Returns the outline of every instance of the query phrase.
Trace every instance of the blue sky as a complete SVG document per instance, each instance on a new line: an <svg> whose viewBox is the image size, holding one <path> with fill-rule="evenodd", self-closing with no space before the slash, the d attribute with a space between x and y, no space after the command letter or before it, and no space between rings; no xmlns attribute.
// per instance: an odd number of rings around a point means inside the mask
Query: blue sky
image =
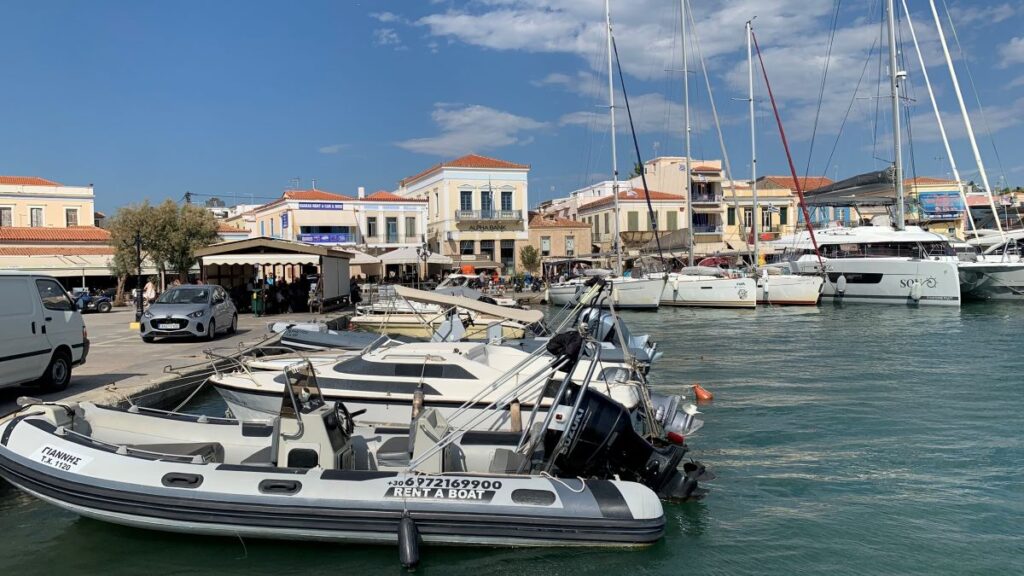
<svg viewBox="0 0 1024 576"><path fill-rule="evenodd" d="M297 176L301 184L353 195L357 187L394 189L398 180L438 161L473 152L531 164L531 204L605 177L609 171L602 0L540 0L267 2L238 0L214 2L7 2L0 11L8 25L0 37L1 109L0 174L45 176L68 184L96 184L98 210L141 200L180 199L186 190L232 200L276 198ZM834 0L704 0L694 3L700 46L708 65L736 176L749 174L749 134L746 122L744 21L753 17L801 174L806 168ZM1024 7L1020 3L947 1L986 114L982 119L955 45L963 85L992 183L1024 184L1024 135ZM891 156L886 102L876 124L877 52L867 58L879 31L879 1L842 2L809 175L844 176L882 167ZM677 2L672 0L613 1L613 19L644 157L682 154L681 64ZM908 0L961 170L967 178L978 179L926 2ZM946 176L949 170L909 37L904 27L914 160L919 175ZM702 77L691 75L694 157L720 158ZM757 90L760 173L785 174L786 165L760 83ZM627 171L634 158L623 115L619 133L620 170ZM848 108L852 111L840 138L836 132ZM986 125L992 129L999 159L993 151Z"/></svg>

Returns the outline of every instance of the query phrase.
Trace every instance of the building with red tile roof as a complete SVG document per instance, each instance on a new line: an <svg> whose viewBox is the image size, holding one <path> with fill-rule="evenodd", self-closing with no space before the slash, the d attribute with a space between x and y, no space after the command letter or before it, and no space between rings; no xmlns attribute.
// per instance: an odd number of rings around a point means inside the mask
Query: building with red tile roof
<svg viewBox="0 0 1024 576"><path fill-rule="evenodd" d="M468 154L458 158L438 163L400 181L396 193L403 198L425 200L428 217L426 240L432 251L466 263L477 262L500 263L506 272L514 271L519 264L519 251L529 240L527 214L529 165L475 154Z"/></svg>
<svg viewBox="0 0 1024 576"><path fill-rule="evenodd" d="M785 188L795 192L796 188L795 180L790 176L773 176L768 175L757 178L758 188ZM811 177L800 177L799 180L803 192L811 191L834 183L832 179L825 177L809 176Z"/></svg>

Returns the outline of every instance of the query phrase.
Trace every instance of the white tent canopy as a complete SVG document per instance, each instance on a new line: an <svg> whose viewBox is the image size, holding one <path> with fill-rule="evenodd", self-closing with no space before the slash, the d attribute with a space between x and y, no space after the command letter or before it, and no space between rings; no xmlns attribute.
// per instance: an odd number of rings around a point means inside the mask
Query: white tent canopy
<svg viewBox="0 0 1024 576"><path fill-rule="evenodd" d="M417 253L417 247L411 247L400 248L390 252L381 255L379 261L385 265L402 264L416 264L422 260ZM432 264L447 265L452 263L452 258L439 254L431 253L427 260L427 264Z"/></svg>
<svg viewBox="0 0 1024 576"><path fill-rule="evenodd" d="M285 254L263 253L251 253L249 254L225 254L205 256L201 257L203 265L231 265L236 264L245 265L308 264L319 265L320 255L311 254L289 253Z"/></svg>
<svg viewBox="0 0 1024 576"><path fill-rule="evenodd" d="M370 255L350 247L346 247L345 250L353 255L349 262L350 265L367 265L380 264L382 259Z"/></svg>

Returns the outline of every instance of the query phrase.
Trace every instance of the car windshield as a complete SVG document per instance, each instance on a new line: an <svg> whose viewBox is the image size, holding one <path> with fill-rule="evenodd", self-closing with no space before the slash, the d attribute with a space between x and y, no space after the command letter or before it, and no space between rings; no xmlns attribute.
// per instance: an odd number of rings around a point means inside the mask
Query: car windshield
<svg viewBox="0 0 1024 576"><path fill-rule="evenodd" d="M176 288L167 291L160 295L156 302L162 304L204 304L209 302L210 296L210 289L206 288Z"/></svg>

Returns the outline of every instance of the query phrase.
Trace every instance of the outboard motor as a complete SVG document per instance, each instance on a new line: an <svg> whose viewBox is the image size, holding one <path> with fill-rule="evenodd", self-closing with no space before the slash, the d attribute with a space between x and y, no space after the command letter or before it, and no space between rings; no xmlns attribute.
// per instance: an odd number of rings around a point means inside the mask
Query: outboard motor
<svg viewBox="0 0 1024 576"><path fill-rule="evenodd" d="M686 436L690 435L698 431L703 425L703 421L694 416L700 413L693 404L685 402L684 398L678 395L672 395L655 392L651 392L650 397L652 405L654 419L660 424L664 431L665 438L673 443L682 444Z"/></svg>
<svg viewBox="0 0 1024 576"><path fill-rule="evenodd" d="M678 469L687 450L686 445L668 445L658 449L634 431L628 414L623 407L602 395L584 389L585 396L574 414L571 406L560 406L552 427L545 436L545 452L549 454L561 443L560 453L551 455L561 476L601 477L606 478L618 475L621 479L641 482L656 492L662 499L684 500L702 497L706 491L698 487L699 480L708 479L704 466L696 462L687 462L682 470ZM581 393L579 388L574 388L573 395Z"/></svg>

